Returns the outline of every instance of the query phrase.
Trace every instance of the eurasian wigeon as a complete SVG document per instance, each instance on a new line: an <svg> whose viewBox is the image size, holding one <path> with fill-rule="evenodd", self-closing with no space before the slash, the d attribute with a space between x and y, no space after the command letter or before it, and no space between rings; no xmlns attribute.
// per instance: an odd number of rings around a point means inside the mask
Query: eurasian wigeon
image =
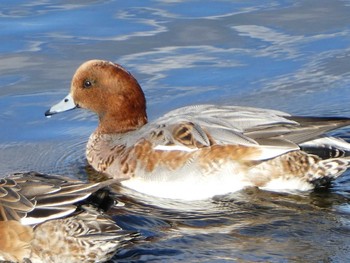
<svg viewBox="0 0 350 263"><path fill-rule="evenodd" d="M81 203L112 181L107 181L100 183L85 183L66 177L40 174L31 172L18 174L0 179L0 261L13 262L101 262L109 260L126 241L132 238L134 234L124 231L110 218L105 214L97 210L96 206Z"/></svg>
<svg viewBox="0 0 350 263"><path fill-rule="evenodd" d="M121 184L140 192L160 197L190 200L203 199L236 191L246 187L255 187L276 191L306 191L327 185L345 171L350 165L350 144L340 139L324 136L326 132L350 124L350 118L295 117L280 111L247 107L203 105L190 106L177 109L150 123L147 120L145 96L137 80L120 65L108 61L91 60L82 64L73 76L70 93L60 102L52 107L46 112L46 116L76 108L88 109L98 114L99 122L96 131L92 133L87 144L86 154L88 162L98 171L105 173L111 177L123 180Z"/></svg>

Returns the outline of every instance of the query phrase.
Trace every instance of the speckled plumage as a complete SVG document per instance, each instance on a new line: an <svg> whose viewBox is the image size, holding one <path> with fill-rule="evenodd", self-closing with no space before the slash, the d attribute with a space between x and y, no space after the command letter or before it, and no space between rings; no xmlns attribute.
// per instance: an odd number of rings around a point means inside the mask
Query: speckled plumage
<svg viewBox="0 0 350 263"><path fill-rule="evenodd" d="M80 65L73 78L70 94L61 102L51 108L46 114L50 115L76 107L86 108L96 112L99 118L98 128L91 136L87 145L87 159L94 168L107 174L111 177L123 179L122 184L141 192L161 197L193 200L236 191L248 186L254 186L275 191L308 190L324 185L344 172L349 165L350 145L340 139L323 136L326 132L350 124L350 118L295 117L280 111L247 107L204 105L189 106L174 110L153 122L147 123L145 96L135 78L119 65L107 61L93 60ZM90 85L86 86L87 80Z"/></svg>
<svg viewBox="0 0 350 263"><path fill-rule="evenodd" d="M92 205L85 204L78 207L77 203L84 202L87 198L100 189L114 181L99 183L86 183L66 177L40 174L33 172L29 173L21 173L0 179L0 260L6 260L14 262L104 262L111 258L124 241L131 238L130 234L123 231L112 219Z"/></svg>

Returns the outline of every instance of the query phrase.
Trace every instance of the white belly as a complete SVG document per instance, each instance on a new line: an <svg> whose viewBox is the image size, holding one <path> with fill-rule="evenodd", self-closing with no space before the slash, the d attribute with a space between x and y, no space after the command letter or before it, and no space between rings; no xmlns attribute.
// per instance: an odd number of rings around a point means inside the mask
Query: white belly
<svg viewBox="0 0 350 263"><path fill-rule="evenodd" d="M122 185L142 193L158 197L182 200L201 200L210 198L216 195L223 195L241 190L246 187L252 185L246 180L244 180L245 176L241 173L233 174L233 165L228 165L228 166L215 173L209 174L201 174L197 172L179 171L163 175L159 171L149 176L138 176L122 182Z"/></svg>

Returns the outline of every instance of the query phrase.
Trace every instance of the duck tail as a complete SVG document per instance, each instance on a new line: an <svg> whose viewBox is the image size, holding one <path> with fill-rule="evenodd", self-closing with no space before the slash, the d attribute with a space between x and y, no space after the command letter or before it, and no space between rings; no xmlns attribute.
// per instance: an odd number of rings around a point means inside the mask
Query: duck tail
<svg viewBox="0 0 350 263"><path fill-rule="evenodd" d="M340 158L333 158L325 159L321 160L314 164L314 166L311 170L309 174L309 182L315 186L315 188L322 188L330 186L330 183L345 172L350 166L350 157L342 157Z"/></svg>
<svg viewBox="0 0 350 263"><path fill-rule="evenodd" d="M330 159L335 158L350 157L350 143L340 138L328 137L323 137L308 141L299 145L301 149L309 154L311 154L316 155L322 159Z"/></svg>

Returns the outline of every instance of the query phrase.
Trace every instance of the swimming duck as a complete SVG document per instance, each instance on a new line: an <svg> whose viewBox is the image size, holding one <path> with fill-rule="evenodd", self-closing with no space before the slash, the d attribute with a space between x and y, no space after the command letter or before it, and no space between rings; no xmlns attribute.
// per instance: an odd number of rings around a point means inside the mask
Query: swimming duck
<svg viewBox="0 0 350 263"><path fill-rule="evenodd" d="M85 204L77 206L83 203L100 189L111 183L111 181L99 183L86 183L66 177L41 174L34 172L16 174L0 179L0 261L13 262L101 262L109 260L116 252L133 235L122 230L110 217L98 210L96 206Z"/></svg>
<svg viewBox="0 0 350 263"><path fill-rule="evenodd" d="M248 107L231 106L199 105L189 106L173 110L153 122L148 122L145 96L139 84L132 74L118 64L101 60L91 60L82 64L77 70L72 79L70 93L60 102L50 108L45 114L47 116L77 108L89 109L97 114L99 121L98 127L91 135L87 143L86 158L93 168L121 181L122 185L146 194L161 197L188 200L204 199L237 191L247 187L255 187L275 191L307 191L327 185L345 171L350 165L350 144L341 139L325 136L327 132L350 124L350 118L330 117L301 117L274 110Z"/></svg>

